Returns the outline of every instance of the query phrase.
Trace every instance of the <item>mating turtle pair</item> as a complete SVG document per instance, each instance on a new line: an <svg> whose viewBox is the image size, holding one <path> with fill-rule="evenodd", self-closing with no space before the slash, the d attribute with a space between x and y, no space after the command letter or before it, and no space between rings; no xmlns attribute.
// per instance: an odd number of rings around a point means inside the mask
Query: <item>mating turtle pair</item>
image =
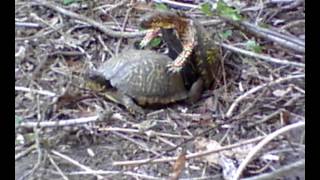
<svg viewBox="0 0 320 180"><path fill-rule="evenodd" d="M157 12L147 16L141 22L141 26L153 30L144 39L141 44L146 45L150 39L161 32L165 41L167 41L169 52L174 61L168 56L149 50L130 50L122 53L117 56L110 59L101 66L95 71L89 73L89 79L96 83L104 87L105 95L110 99L124 106L131 111L136 112L143 113L142 108L134 103L141 105L152 104L166 104L187 99L194 101L198 99L203 87L208 88L214 79L213 72L214 71L216 52L211 51L214 46L204 33L204 29L197 22L180 15L170 12ZM186 88L186 80L191 77L186 76L181 72L188 59L194 59L194 62L190 64L195 67L194 69L199 74L199 78L195 78L196 80L191 82L190 89ZM173 35L169 35L172 29L176 30L180 40L175 39Z"/></svg>

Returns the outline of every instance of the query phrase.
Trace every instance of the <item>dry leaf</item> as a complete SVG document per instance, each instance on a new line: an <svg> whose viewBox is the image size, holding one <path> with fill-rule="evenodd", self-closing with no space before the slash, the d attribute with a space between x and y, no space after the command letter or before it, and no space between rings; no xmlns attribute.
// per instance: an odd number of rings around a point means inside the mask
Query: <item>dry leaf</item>
<svg viewBox="0 0 320 180"><path fill-rule="evenodd" d="M170 176L170 180L178 180L181 173L185 166L186 158L186 154L184 153L182 153L178 158L173 166L172 172Z"/></svg>
<svg viewBox="0 0 320 180"><path fill-rule="evenodd" d="M226 150L220 152L214 153L201 157L202 160L212 165L217 164L221 166L223 170L223 173L224 179L230 179L230 177L233 177L236 171L237 167L235 163L237 162L241 162L246 156L249 151L253 148L253 144L250 144L242 146L239 147ZM197 151L202 151L218 149L222 147L217 141L204 138L201 137L196 139L194 143Z"/></svg>
<svg viewBox="0 0 320 180"><path fill-rule="evenodd" d="M290 117L290 112L286 111L282 111L284 112L281 112L280 116L281 114L281 118L285 124L289 124L290 122L289 123Z"/></svg>
<svg viewBox="0 0 320 180"><path fill-rule="evenodd" d="M279 161L280 159L281 158L277 155L270 154L266 154L262 156L261 159L269 161Z"/></svg>
<svg viewBox="0 0 320 180"><path fill-rule="evenodd" d="M282 90L278 89L274 91L273 90L272 94L277 97L282 97L288 92L286 90Z"/></svg>
<svg viewBox="0 0 320 180"><path fill-rule="evenodd" d="M216 149L221 148L221 146L217 141L211 140L205 138L199 137L198 139L197 137L194 143L197 151L203 151ZM201 157L201 159L210 164L218 164L220 156L220 154L218 153L212 153L212 154Z"/></svg>

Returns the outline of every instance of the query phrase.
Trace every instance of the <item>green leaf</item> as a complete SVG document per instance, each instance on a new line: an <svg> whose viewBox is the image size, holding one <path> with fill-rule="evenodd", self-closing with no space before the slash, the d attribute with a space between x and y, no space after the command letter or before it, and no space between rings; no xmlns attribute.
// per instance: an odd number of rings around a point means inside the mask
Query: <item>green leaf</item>
<svg viewBox="0 0 320 180"><path fill-rule="evenodd" d="M26 141L29 142L34 141L36 136L35 137L35 133L28 133L24 135Z"/></svg>
<svg viewBox="0 0 320 180"><path fill-rule="evenodd" d="M69 5L73 3L79 1L77 0L63 0L63 4L65 5Z"/></svg>
<svg viewBox="0 0 320 180"><path fill-rule="evenodd" d="M211 3L207 2L202 4L201 5L200 10L205 14L208 16L212 16L213 15L212 11L212 7Z"/></svg>
<svg viewBox="0 0 320 180"><path fill-rule="evenodd" d="M15 116L15 127L16 127L21 124L21 123L23 119L23 118L19 116Z"/></svg>
<svg viewBox="0 0 320 180"><path fill-rule="evenodd" d="M248 40L245 44L247 49L251 50L257 53L261 53L262 51L262 47L257 43L255 42L257 41L252 40Z"/></svg>
<svg viewBox="0 0 320 180"><path fill-rule="evenodd" d="M217 4L217 11L219 15L223 17L230 18L231 20L238 21L242 19L242 18L239 11L238 10L228 6L226 3L221 0L219 0Z"/></svg>
<svg viewBox="0 0 320 180"><path fill-rule="evenodd" d="M222 33L220 33L220 37L225 40L226 39L228 39L232 34L232 30L227 30Z"/></svg>
<svg viewBox="0 0 320 180"><path fill-rule="evenodd" d="M149 44L151 47L156 47L161 43L161 39L159 37L155 37L157 38L152 39Z"/></svg>
<svg viewBox="0 0 320 180"><path fill-rule="evenodd" d="M168 10L168 7L163 3L156 3L155 5L155 9L158 10Z"/></svg>

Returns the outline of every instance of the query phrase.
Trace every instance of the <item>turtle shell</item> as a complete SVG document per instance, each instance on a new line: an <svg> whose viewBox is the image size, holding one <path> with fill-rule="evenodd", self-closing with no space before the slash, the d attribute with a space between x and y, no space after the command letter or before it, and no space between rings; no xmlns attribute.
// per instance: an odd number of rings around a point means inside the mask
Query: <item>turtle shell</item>
<svg viewBox="0 0 320 180"><path fill-rule="evenodd" d="M182 100L187 98L188 94L184 84L182 76L178 73L171 74L167 72L167 64L173 61L168 56L149 50L136 50L132 49L123 52L117 56L110 59L100 66L97 71L102 77L109 81L112 87L136 100L137 103L141 105L152 104L166 104L177 101Z"/></svg>

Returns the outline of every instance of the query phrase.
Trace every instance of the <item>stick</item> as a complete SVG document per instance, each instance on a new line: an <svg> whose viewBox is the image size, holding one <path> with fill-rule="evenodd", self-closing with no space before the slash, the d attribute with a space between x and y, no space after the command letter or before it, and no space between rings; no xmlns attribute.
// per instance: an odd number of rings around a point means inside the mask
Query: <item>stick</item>
<svg viewBox="0 0 320 180"><path fill-rule="evenodd" d="M276 137L291 130L305 126L305 122L300 121L300 122L283 127L274 132L270 134L260 142L253 148L242 162L238 168L233 178L231 179L237 180L239 179L242 173L245 168L253 158L262 148Z"/></svg>

